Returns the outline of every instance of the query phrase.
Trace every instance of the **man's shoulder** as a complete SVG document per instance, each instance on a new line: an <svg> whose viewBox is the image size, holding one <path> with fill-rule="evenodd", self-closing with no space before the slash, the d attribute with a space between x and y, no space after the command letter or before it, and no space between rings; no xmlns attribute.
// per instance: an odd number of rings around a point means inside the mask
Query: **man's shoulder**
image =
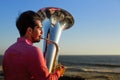
<svg viewBox="0 0 120 80"><path fill-rule="evenodd" d="M30 48L28 49L33 49L34 50L38 49L39 51L40 48L36 46L32 45L27 46Z"/></svg>
<svg viewBox="0 0 120 80"><path fill-rule="evenodd" d="M42 50L40 48L33 45L34 46L30 46L29 49L30 51L38 53L42 53Z"/></svg>

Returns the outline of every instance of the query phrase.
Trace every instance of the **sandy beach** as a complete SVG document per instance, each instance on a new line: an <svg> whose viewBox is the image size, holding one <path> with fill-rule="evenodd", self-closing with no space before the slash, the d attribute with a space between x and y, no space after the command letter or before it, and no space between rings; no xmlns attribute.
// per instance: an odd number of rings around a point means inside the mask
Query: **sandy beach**
<svg viewBox="0 0 120 80"><path fill-rule="evenodd" d="M58 80L120 80L120 73L102 73L92 72L80 71L70 70L66 70L65 75ZM0 73L0 80L4 80L3 72L1 70Z"/></svg>
<svg viewBox="0 0 120 80"><path fill-rule="evenodd" d="M120 73L106 73L100 72L102 73L97 72L93 72L79 71L74 71L70 70L72 71L66 71L64 77L61 77L60 80L120 80Z"/></svg>

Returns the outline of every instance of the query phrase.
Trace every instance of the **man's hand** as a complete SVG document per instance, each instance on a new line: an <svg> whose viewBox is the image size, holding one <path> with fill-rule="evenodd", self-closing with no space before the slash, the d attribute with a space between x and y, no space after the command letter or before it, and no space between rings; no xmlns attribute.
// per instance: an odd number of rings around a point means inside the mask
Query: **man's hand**
<svg viewBox="0 0 120 80"><path fill-rule="evenodd" d="M60 76L63 76L65 72L65 70L66 70L64 66L60 64L58 64L56 68L56 70L59 70L60 72Z"/></svg>

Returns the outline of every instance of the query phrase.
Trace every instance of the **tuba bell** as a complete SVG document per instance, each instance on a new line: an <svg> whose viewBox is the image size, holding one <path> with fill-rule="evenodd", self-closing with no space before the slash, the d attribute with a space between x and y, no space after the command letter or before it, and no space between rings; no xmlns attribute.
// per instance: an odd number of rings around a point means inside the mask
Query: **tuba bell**
<svg viewBox="0 0 120 80"><path fill-rule="evenodd" d="M56 65L56 60L58 56L58 52L59 50L58 45L59 41L62 31L68 29L72 27L74 23L74 19L72 15L67 11L63 9L54 7L45 7L47 8L43 8L38 11L38 13L41 17L44 31L43 38L41 39L44 39L43 48L43 52L46 59L46 61L49 72L54 72L54 70L56 66L55 63Z"/></svg>

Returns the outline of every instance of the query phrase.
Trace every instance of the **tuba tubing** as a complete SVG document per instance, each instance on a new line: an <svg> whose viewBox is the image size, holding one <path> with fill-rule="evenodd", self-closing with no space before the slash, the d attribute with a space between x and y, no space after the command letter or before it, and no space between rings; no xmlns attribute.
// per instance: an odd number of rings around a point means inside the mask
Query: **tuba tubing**
<svg viewBox="0 0 120 80"><path fill-rule="evenodd" d="M56 65L56 61L59 49L58 45L56 44L58 43L56 43L51 40L41 37L41 39L45 40L48 44L53 44L55 46L56 50L56 51L53 63L52 71L50 72L54 72L55 70Z"/></svg>

